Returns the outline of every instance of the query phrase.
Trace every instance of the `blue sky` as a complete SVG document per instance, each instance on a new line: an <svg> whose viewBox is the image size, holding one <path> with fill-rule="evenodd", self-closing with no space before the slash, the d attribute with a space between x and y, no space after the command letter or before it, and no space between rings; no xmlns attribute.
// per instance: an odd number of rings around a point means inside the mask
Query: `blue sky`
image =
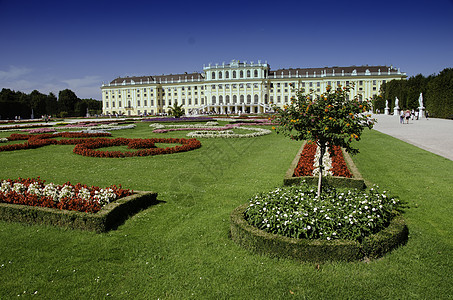
<svg viewBox="0 0 453 300"><path fill-rule="evenodd" d="M229 62L233 59L244 61L267 61L272 68L344 66L359 65L394 65L410 76L435 74L446 68L453 68L453 0L401 1L396 0L366 1L302 1L170 1L95 1L41 1L0 0L0 88L8 88L29 93L35 89L46 94L69 88L80 98L100 99L100 85L120 76L154 75L202 71L203 64Z"/></svg>

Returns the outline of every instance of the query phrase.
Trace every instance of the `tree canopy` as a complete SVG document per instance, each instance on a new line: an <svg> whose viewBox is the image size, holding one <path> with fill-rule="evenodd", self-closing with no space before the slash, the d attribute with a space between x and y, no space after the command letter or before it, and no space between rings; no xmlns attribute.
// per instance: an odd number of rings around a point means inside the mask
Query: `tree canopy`
<svg viewBox="0 0 453 300"><path fill-rule="evenodd" d="M20 117L26 119L30 118L33 112L34 117L41 117L42 115L61 116L62 114L66 116L85 116L88 108L91 114L102 114L102 102L92 99L79 99L74 92L68 89L59 92L58 100L54 93L51 93L45 95L36 90L33 91L29 94L4 88L0 92L0 119L13 119L16 117Z"/></svg>
<svg viewBox="0 0 453 300"><path fill-rule="evenodd" d="M321 186L322 170L323 166L322 161L327 148L335 145L343 147L349 153L354 154L360 151L351 145L354 140L358 141L364 128L372 128L374 124L374 120L370 119L371 115L366 113L371 107L370 102L360 100L356 98L349 100L349 93L350 87L344 87L338 86L334 91L329 85L324 93L320 95L309 94L305 94L303 90L297 91L296 98L291 98L291 103L281 108L274 106L276 113L274 120L279 125L276 129L278 134L280 132L295 140L308 140L316 143L320 149L319 167L320 169L319 175L318 196L321 192Z"/></svg>
<svg viewBox="0 0 453 300"><path fill-rule="evenodd" d="M453 68L447 68L438 74L425 77L421 74L411 77L407 80L394 80L384 83L381 87L381 95L384 101L389 100L391 112L395 105L395 98L398 97L399 101L399 107L402 109L417 109L419 105L418 100L420 93L423 93L424 102L424 106L431 116L442 118L453 118ZM379 102L374 108L378 108Z"/></svg>

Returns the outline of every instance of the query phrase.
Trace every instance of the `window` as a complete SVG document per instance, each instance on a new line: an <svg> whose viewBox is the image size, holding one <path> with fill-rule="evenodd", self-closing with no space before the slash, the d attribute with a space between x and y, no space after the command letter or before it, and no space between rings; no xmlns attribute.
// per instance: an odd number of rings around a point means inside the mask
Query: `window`
<svg viewBox="0 0 453 300"><path fill-rule="evenodd" d="M233 78L236 78L236 71L233 71Z"/></svg>
<svg viewBox="0 0 453 300"><path fill-rule="evenodd" d="M144 100L144 105L146 108L147 104L147 100Z"/></svg>
<svg viewBox="0 0 453 300"><path fill-rule="evenodd" d="M260 97L256 94L255 93L254 99L254 103L257 104L258 104L259 98Z"/></svg>
<svg viewBox="0 0 453 300"><path fill-rule="evenodd" d="M170 98L168 101L168 105L170 105L171 107L172 103L171 99Z"/></svg>
<svg viewBox="0 0 453 300"><path fill-rule="evenodd" d="M283 85L286 87L288 87L288 83L287 82Z"/></svg>
<svg viewBox="0 0 453 300"><path fill-rule="evenodd" d="M232 85L233 89L236 89L238 87L236 86L238 85L234 84Z"/></svg>
<svg viewBox="0 0 453 300"><path fill-rule="evenodd" d="M359 85L362 86L363 85L363 81L359 81Z"/></svg>
<svg viewBox="0 0 453 300"><path fill-rule="evenodd" d="M258 70L255 70L254 73L254 77L257 78L258 76Z"/></svg>
<svg viewBox="0 0 453 300"><path fill-rule="evenodd" d="M115 102L112 102L112 108L115 108Z"/></svg>
<svg viewBox="0 0 453 300"><path fill-rule="evenodd" d="M376 80L373 80L373 85L376 85Z"/></svg>
<svg viewBox="0 0 453 300"><path fill-rule="evenodd" d="M288 91L288 89L285 89L284 92L287 93Z"/></svg>
<svg viewBox="0 0 453 300"><path fill-rule="evenodd" d="M219 104L223 104L223 96L220 95L219 98Z"/></svg>
<svg viewBox="0 0 453 300"><path fill-rule="evenodd" d="M337 86L340 86L341 85L340 81L337 81Z"/></svg>
<svg viewBox="0 0 453 300"><path fill-rule="evenodd" d="M251 74L250 70L247 70L247 78L250 78Z"/></svg>
<svg viewBox="0 0 453 300"><path fill-rule="evenodd" d="M254 83L254 88L258 88L258 83Z"/></svg>
<svg viewBox="0 0 453 300"><path fill-rule="evenodd" d="M192 105L192 100L190 97L188 100L188 105Z"/></svg>
<svg viewBox="0 0 453 300"><path fill-rule="evenodd" d="M118 107L122 107L122 104L120 100L118 106Z"/></svg>
<svg viewBox="0 0 453 300"><path fill-rule="evenodd" d="M229 71L226 71L225 74L225 78L228 79L229 77Z"/></svg>
<svg viewBox="0 0 453 300"><path fill-rule="evenodd" d="M317 87L320 87L320 82L317 82Z"/></svg>
<svg viewBox="0 0 453 300"><path fill-rule="evenodd" d="M108 96L105 96L105 99L108 99Z"/></svg>
<svg viewBox="0 0 453 300"><path fill-rule="evenodd" d="M107 108L109 107L109 103L107 101L105 104L106 109Z"/></svg>
<svg viewBox="0 0 453 300"><path fill-rule="evenodd" d="M216 104L216 96L212 96L212 104Z"/></svg>
<svg viewBox="0 0 453 300"><path fill-rule="evenodd" d="M281 96L277 96L277 103L280 103L281 101Z"/></svg>
<svg viewBox="0 0 453 300"><path fill-rule="evenodd" d="M235 95L233 95L233 102L234 104L237 103L237 96Z"/></svg>
<svg viewBox="0 0 453 300"><path fill-rule="evenodd" d="M137 100L137 106L140 106L140 100Z"/></svg>
<svg viewBox="0 0 453 300"><path fill-rule="evenodd" d="M302 87L305 87L305 82L302 82Z"/></svg>
<svg viewBox="0 0 453 300"><path fill-rule="evenodd" d="M222 72L219 71L218 78L221 79L222 79Z"/></svg>
<svg viewBox="0 0 453 300"><path fill-rule="evenodd" d="M244 103L244 95L240 95L240 103Z"/></svg>
<svg viewBox="0 0 453 300"><path fill-rule="evenodd" d="M240 72L240 78L243 78L244 76L244 74L242 70Z"/></svg>
<svg viewBox="0 0 453 300"><path fill-rule="evenodd" d="M331 81L328 81L328 86L331 86Z"/></svg>
<svg viewBox="0 0 453 300"><path fill-rule="evenodd" d="M215 72L212 72L212 79L215 79Z"/></svg>
<svg viewBox="0 0 453 300"><path fill-rule="evenodd" d="M280 87L280 83L277 83L277 87Z"/></svg>
<svg viewBox="0 0 453 300"><path fill-rule="evenodd" d="M288 96L284 96L286 97L284 99L286 104L288 101Z"/></svg>
<svg viewBox="0 0 453 300"><path fill-rule="evenodd" d="M214 85L212 85L212 89L216 89L216 86Z"/></svg>
<svg viewBox="0 0 453 300"><path fill-rule="evenodd" d="M224 87L220 84L219 86L218 84L218 88L221 89Z"/></svg>
<svg viewBox="0 0 453 300"><path fill-rule="evenodd" d="M151 100L150 103L151 106L154 106L154 100Z"/></svg>
<svg viewBox="0 0 453 300"><path fill-rule="evenodd" d="M247 83L247 88L251 88L251 83Z"/></svg>
<svg viewBox="0 0 453 300"><path fill-rule="evenodd" d="M241 82L241 84L239 84L239 88L244 88L244 86Z"/></svg>
<svg viewBox="0 0 453 300"><path fill-rule="evenodd" d="M226 96L225 102L228 104L230 103L230 97L231 96L227 95Z"/></svg>
<svg viewBox="0 0 453 300"><path fill-rule="evenodd" d="M313 83L311 81L309 84L310 89L312 86L313 88Z"/></svg>

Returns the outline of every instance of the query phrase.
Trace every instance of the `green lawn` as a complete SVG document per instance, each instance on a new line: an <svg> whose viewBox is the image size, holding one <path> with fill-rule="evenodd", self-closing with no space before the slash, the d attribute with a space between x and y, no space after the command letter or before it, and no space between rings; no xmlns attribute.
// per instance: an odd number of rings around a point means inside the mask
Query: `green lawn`
<svg viewBox="0 0 453 300"><path fill-rule="evenodd" d="M73 146L47 146L43 148L0 153L0 178L34 177L39 176L49 182L62 183L69 181L101 186L120 184L125 188L157 191L161 203L137 214L109 233L100 234L49 227L0 222L0 299L36 296L43 299L81 298L86 299L112 298L117 299L280 299L447 299L453 295L452 262L453 241L450 236L453 231L453 162L377 132L367 130L358 145L361 151L354 159L364 178L390 190L409 202L410 207L405 213L410 232L408 244L373 262L306 264L254 255L236 245L229 237L229 214L236 207L246 202L255 193L282 185L284 175L301 144L275 134L249 139L202 139L202 148L193 151L168 155L116 159L83 157L72 153ZM114 137L185 137L185 132L153 134L147 124L138 124L136 129L113 131ZM7 137L10 133L0 133L0 137Z"/></svg>

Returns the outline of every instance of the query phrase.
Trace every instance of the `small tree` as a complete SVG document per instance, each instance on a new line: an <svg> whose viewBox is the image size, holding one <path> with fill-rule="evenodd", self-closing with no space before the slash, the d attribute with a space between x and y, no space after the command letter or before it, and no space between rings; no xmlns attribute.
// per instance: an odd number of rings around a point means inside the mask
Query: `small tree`
<svg viewBox="0 0 453 300"><path fill-rule="evenodd" d="M351 147L354 140L360 140L361 133L365 127L372 128L374 124L374 120L369 118L372 116L364 114L372 107L368 101L362 101L357 98L349 100L349 87L344 87L338 86L336 90L332 90L331 86L327 86L325 94L319 95L306 95L303 90L296 91L296 98L291 98L291 103L281 108L274 106L276 113L275 120L278 125L277 129L277 133L281 132L295 140L307 140L315 142L320 149L319 167L318 196L320 196L322 183L322 171L323 167L322 160L327 148L336 145L343 147L348 153L355 154L359 152L358 149Z"/></svg>
<svg viewBox="0 0 453 300"><path fill-rule="evenodd" d="M184 111L183 105L178 105L176 101L173 106L169 108L169 109L168 113L176 118L179 118L185 114L185 109Z"/></svg>

